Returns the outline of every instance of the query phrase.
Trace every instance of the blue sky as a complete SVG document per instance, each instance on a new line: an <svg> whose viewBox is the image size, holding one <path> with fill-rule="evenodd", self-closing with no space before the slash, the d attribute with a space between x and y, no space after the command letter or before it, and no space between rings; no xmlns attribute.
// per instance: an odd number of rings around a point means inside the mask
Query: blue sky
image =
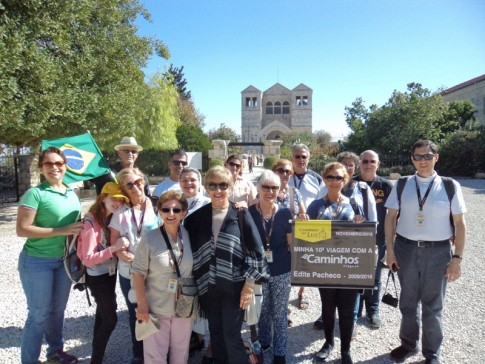
<svg viewBox="0 0 485 364"><path fill-rule="evenodd" d="M325 130L337 138L349 132L345 122L344 108L361 96L368 107L372 104L383 105L395 90L405 91L407 83L416 82L433 91L443 87L448 88L485 73L485 0L300 0L295 1L279 0L140 0L152 15L152 22L138 21L139 34L155 36L165 42L173 56L167 61L156 57L151 59L145 71L149 74L165 70L170 62L177 67L184 66L184 73L196 107L206 116L206 130L219 127L223 123L241 133L241 91L250 85L264 91L278 82L290 89L302 83L313 89L313 130Z"/></svg>

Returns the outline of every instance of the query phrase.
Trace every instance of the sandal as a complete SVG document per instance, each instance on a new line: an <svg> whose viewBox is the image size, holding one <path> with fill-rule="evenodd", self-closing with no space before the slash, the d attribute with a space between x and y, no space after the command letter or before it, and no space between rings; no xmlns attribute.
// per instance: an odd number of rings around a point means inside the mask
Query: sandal
<svg viewBox="0 0 485 364"><path fill-rule="evenodd" d="M304 310L308 308L308 302L304 301L303 298L303 294L298 294L298 307L300 310Z"/></svg>

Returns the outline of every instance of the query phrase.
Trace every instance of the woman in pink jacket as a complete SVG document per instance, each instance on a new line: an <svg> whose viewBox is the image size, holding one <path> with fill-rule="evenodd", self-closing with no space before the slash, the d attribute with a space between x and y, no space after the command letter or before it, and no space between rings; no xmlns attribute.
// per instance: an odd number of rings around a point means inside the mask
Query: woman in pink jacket
<svg viewBox="0 0 485 364"><path fill-rule="evenodd" d="M78 255L87 268L86 275L86 282L96 303L96 311L92 347L91 364L102 364L106 347L111 334L117 323L117 307L115 290L116 284L116 273L117 259L114 253L126 247L129 243L126 238L119 238L114 245L110 245L110 231L108 227L112 214L121 207L124 202L128 202L128 198L123 194L119 185L112 182L107 182L83 220L83 227L79 236L78 249Z"/></svg>

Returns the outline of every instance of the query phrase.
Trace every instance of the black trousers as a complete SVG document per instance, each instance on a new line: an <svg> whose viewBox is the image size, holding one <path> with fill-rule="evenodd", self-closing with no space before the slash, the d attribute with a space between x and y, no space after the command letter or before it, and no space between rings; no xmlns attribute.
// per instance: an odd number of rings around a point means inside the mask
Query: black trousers
<svg viewBox="0 0 485 364"><path fill-rule="evenodd" d="M319 289L322 305L322 315L325 335L325 339L334 345L336 313L338 309L339 319L339 324L341 344L341 352L349 352L353 328L354 326L354 309L358 292L358 290L354 289L322 288Z"/></svg>
<svg viewBox="0 0 485 364"><path fill-rule="evenodd" d="M86 273L86 282L96 303L96 308L95 321L93 333L91 364L102 364L107 344L111 335L117 323L117 307L115 290L116 284L116 275L109 276L108 274L97 276L90 276Z"/></svg>
<svg viewBox="0 0 485 364"><path fill-rule="evenodd" d="M246 352L241 335L241 329L244 316L244 311L239 307L240 299L240 295L231 294L209 287L209 295L211 304L207 312L213 357L216 364L248 364L249 358Z"/></svg>

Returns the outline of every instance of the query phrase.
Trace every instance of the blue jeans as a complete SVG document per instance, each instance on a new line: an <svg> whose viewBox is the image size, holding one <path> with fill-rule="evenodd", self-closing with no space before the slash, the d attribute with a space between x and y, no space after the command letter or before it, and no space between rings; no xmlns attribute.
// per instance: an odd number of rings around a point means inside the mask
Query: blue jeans
<svg viewBox="0 0 485 364"><path fill-rule="evenodd" d="M382 283L381 280L381 276L383 264L382 265L381 261L384 257L386 249L384 242L377 245L378 255L376 267L375 272L375 281L374 290L366 289L362 295L358 295L355 309L354 310L354 317L356 322L358 317L362 316L363 308L365 303L366 315L370 318L374 315L378 315L379 313L380 295Z"/></svg>
<svg viewBox="0 0 485 364"><path fill-rule="evenodd" d="M394 250L399 266L398 275L401 287L401 291L399 305L402 316L400 335L402 346L413 351L418 345L420 331L418 305L421 301L422 341L422 354L427 359L438 358L443 338L442 313L444 298L446 292L447 282L445 274L448 265L451 260L451 248L449 244L440 246L421 248L414 244L404 242L397 236Z"/></svg>
<svg viewBox="0 0 485 364"><path fill-rule="evenodd" d="M19 257L18 267L20 278L27 299L28 316L21 337L21 360L22 364L38 363L44 335L48 345L47 352L47 358L63 347L63 341L62 332L64 324L64 314L71 288L71 283L64 269L62 258L44 258L28 256L23 250Z"/></svg>
<svg viewBox="0 0 485 364"><path fill-rule="evenodd" d="M119 275L120 288L125 299L126 304L128 308L129 318L130 331L132 342L133 358L144 358L143 351L143 341L137 341L135 332L136 314L135 308L136 310L137 305L131 302L128 298L128 294L131 288L131 280L123 277Z"/></svg>

